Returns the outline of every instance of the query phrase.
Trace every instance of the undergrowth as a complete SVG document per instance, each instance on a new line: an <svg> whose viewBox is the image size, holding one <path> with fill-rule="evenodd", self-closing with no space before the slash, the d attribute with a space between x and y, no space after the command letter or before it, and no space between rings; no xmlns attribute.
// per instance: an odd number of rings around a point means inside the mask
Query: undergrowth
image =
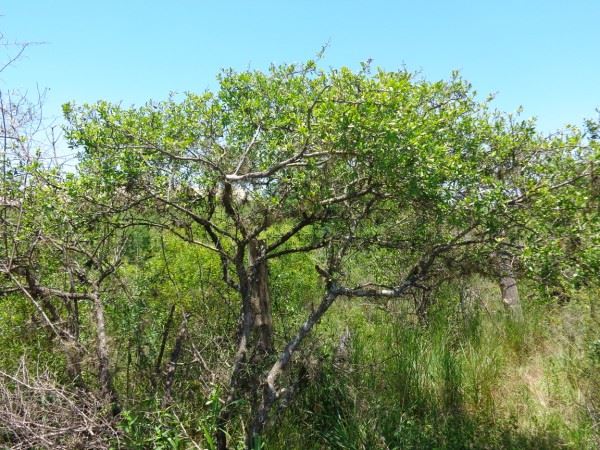
<svg viewBox="0 0 600 450"><path fill-rule="evenodd" d="M349 322L352 336L350 358L342 364L324 363L318 377L312 380L294 406L287 411L269 437L266 448L339 449L464 449L468 448L549 449L559 448L592 449L600 445L598 405L600 401L600 329L590 313L590 304L596 299L582 296L562 305L537 300L534 294L524 299L524 322L515 322L502 311L493 286L479 280L469 308L460 308L453 288L438 293L437 301L429 312L427 325L420 324L411 317L409 308L398 308L391 312L380 305L348 304L339 306L319 328L327 330L326 335L334 336ZM330 339L331 344L330 357L335 351L335 341Z"/></svg>

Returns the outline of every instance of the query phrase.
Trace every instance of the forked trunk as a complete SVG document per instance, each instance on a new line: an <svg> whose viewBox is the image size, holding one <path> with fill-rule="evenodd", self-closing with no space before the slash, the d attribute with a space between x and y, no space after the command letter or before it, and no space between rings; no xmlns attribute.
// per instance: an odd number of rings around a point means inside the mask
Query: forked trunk
<svg viewBox="0 0 600 450"><path fill-rule="evenodd" d="M256 238L248 243L248 267L243 262L243 252L238 252L237 270L240 281L240 291L242 303L240 323L240 328L238 332L238 347L229 384L229 394L224 406L217 420L217 427L216 438L218 450L224 450L228 448L225 426L231 417L231 405L244 396L256 396L259 383L258 376L248 365L259 367L265 356L274 352L271 304L268 281L268 269L264 253L265 249L264 243ZM250 403L255 404L257 399L252 399Z"/></svg>

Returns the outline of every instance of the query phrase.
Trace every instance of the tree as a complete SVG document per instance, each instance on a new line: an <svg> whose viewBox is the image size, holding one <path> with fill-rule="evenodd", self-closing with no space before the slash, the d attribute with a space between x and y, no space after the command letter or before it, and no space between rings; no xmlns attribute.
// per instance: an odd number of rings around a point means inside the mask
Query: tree
<svg viewBox="0 0 600 450"><path fill-rule="evenodd" d="M426 82L405 71L371 73L367 65L358 74L346 69L325 72L312 63L274 67L268 72L223 72L218 90L128 110L102 101L95 105L65 105L70 143L82 151L76 198L92 210L98 207L97 221L113 229L152 227L170 232L184 241L215 253L220 259L222 281L239 296L239 317L226 396L218 421L217 441L220 449L227 448L227 425L236 412L245 415L248 449L256 446L275 406L286 404L295 391L294 356L307 336L336 300L357 297L401 298L440 283L469 266L484 265L498 255L520 256L527 248L528 210L534 203L572 187L576 190L589 176L587 154L575 155L572 150L581 146L578 136L549 140L538 135L532 123L489 111L488 105L479 103L469 85L455 75L448 81ZM288 254L311 253L316 277L321 279L323 294L312 309L296 333L287 341L277 331L277 319L272 313L274 299L270 292L269 263ZM372 258L380 267L367 276L352 269ZM249 405L246 412L240 410L240 404Z"/></svg>
<svg viewBox="0 0 600 450"><path fill-rule="evenodd" d="M62 358L52 358L60 365L64 365L67 377L65 386L59 386L51 373L39 367L31 374L24 354L20 360L18 370L14 376L0 370L0 393L3 399L1 435L3 443L15 444L15 448L45 445L63 449L82 439L88 447L102 446L119 434L113 427L115 418L104 413L108 399L118 411L118 401L110 370L110 352L105 324L103 283L111 276L119 262L119 237L113 232L93 227L93 219L71 201L68 191L75 188L76 181L62 173L54 147L54 130L46 128L42 111L43 91L32 101L26 93L0 86L0 142L2 167L0 193L0 297L16 311L25 310L31 312L32 335L41 332L42 337ZM0 47L5 61L0 66L0 73L14 65L31 43L11 44L0 33ZM85 302L90 303L95 325L95 357L79 331L87 308L80 305ZM87 385L87 373L90 368L94 368L101 395ZM46 396L56 399L53 412L57 419L51 423L44 423L48 416ZM40 135L47 131L52 138L48 143Z"/></svg>

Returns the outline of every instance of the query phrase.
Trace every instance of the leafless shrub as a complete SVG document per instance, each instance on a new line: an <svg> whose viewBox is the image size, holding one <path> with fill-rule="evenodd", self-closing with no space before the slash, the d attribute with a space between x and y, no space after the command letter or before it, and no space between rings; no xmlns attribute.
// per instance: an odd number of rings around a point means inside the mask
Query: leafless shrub
<svg viewBox="0 0 600 450"><path fill-rule="evenodd" d="M40 371L33 375L22 360L20 366L14 376L0 370L0 447L6 446L13 449L29 449L33 448L52 449L107 449L112 442L114 446L119 447L119 432L115 426L115 419L111 416L110 401L96 396L88 391L61 386L48 371Z"/></svg>

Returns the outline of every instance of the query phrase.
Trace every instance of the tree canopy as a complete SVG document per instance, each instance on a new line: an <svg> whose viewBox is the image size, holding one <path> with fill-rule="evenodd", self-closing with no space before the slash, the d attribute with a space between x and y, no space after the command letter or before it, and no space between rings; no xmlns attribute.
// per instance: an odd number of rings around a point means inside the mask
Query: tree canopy
<svg viewBox="0 0 600 450"><path fill-rule="evenodd" d="M215 437L219 449L227 448L228 430L237 414L245 424L247 448L254 448L278 408L289 404L304 370L294 359L308 336L334 303L358 297L402 301L420 293L424 297L416 312L426 321L427 293L443 284L476 273L494 280L504 277L538 280L550 296L571 286L589 285L600 270L597 167L600 154L595 124L549 136L540 135L533 121L492 110L491 99L483 101L457 73L447 80L431 82L407 71L372 70L366 63L358 73L345 68L323 71L312 60L304 64L275 66L268 71L222 72L217 90L185 95L131 109L101 101L91 105L64 105L68 141L81 155L76 173L66 173L26 158L4 168L2 219L2 289L5 294L21 293L32 303L67 355L70 378L90 382L85 366L86 342L95 341L98 364L96 381L111 401L116 414L126 402L129 384L121 379L123 362L109 336L119 328L111 311L121 301L131 309L139 297L128 280L136 264L151 271L145 260L162 253L169 282L176 286L185 268L167 263L164 236L184 252L199 254L198 266L213 269L211 281L198 281L198 290L211 285L217 295L174 294L161 337L157 339L156 373L169 363L162 387L168 402L182 340L199 341L188 329L187 317L203 303L220 304L213 318L228 337L220 364L229 372L218 380L222 388ZM311 304L310 311L296 310L295 331L289 330L284 308L298 288L301 304ZM165 346L176 308L183 313L173 352L166 363ZM89 303L95 337L82 324L81 302ZM149 250L148 236L160 236L162 250ZM234 301L237 321L227 318L224 307ZM281 277L289 277L288 290L280 289Z"/></svg>

